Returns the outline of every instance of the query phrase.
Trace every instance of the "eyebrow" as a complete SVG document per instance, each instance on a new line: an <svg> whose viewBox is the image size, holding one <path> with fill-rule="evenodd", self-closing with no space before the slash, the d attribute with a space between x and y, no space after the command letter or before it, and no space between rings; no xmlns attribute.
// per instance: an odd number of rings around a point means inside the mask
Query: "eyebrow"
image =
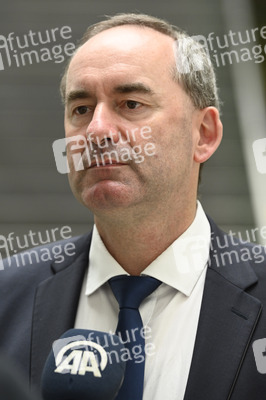
<svg viewBox="0 0 266 400"><path fill-rule="evenodd" d="M154 95L155 93L151 88L144 84L140 82L134 82L136 83L132 83L120 85L115 87L113 91L115 93L117 93L126 94L135 92L140 93Z"/></svg>
<svg viewBox="0 0 266 400"><path fill-rule="evenodd" d="M68 104L73 101L77 100L78 99L87 99L92 97L90 93L87 91L82 89L80 90L74 90L70 92L66 95L66 98L65 103Z"/></svg>

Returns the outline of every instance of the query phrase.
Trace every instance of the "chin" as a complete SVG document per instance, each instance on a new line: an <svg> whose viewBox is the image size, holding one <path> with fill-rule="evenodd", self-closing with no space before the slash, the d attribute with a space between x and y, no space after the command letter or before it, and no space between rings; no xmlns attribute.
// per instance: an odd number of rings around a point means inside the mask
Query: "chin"
<svg viewBox="0 0 266 400"><path fill-rule="evenodd" d="M121 209L127 207L134 202L132 195L123 185L112 182L110 185L103 184L97 185L89 189L84 190L81 195L78 196L79 201L86 207L92 211L93 213L97 213L97 211Z"/></svg>

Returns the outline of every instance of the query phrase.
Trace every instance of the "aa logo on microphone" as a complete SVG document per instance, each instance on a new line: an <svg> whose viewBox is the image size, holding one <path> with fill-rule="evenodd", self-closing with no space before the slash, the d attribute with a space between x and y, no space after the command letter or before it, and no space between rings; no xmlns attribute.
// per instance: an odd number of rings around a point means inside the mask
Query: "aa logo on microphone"
<svg viewBox="0 0 266 400"><path fill-rule="evenodd" d="M53 347L58 349L58 345L71 341L71 342L65 345L55 354L55 362L56 366L55 373L64 374L69 373L73 375L84 375L87 373L92 373L96 377L102 377L101 373L106 367L108 359L107 354L103 347L96 343L86 340L85 337L77 336L78 337L57 340Z"/></svg>

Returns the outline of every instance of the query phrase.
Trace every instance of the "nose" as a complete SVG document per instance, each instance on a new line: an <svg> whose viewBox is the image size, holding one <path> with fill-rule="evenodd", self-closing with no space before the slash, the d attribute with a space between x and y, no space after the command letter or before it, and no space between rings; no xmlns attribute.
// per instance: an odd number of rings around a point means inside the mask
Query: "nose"
<svg viewBox="0 0 266 400"><path fill-rule="evenodd" d="M97 145L101 144L105 140L111 139L114 143L118 142L119 138L119 131L116 120L117 117L113 111L109 109L107 105L101 103L96 106L94 110L93 116L87 128L86 133L88 139Z"/></svg>

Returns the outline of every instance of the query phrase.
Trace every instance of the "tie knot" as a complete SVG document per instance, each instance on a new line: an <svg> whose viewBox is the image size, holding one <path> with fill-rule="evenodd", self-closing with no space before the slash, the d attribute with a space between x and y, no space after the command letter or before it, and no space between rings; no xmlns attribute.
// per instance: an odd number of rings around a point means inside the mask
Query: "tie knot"
<svg viewBox="0 0 266 400"><path fill-rule="evenodd" d="M110 279L109 283L114 294L119 304L120 309L123 308L129 308L138 309L143 300L151 294L162 282L152 277L144 276L133 276L121 275Z"/></svg>

